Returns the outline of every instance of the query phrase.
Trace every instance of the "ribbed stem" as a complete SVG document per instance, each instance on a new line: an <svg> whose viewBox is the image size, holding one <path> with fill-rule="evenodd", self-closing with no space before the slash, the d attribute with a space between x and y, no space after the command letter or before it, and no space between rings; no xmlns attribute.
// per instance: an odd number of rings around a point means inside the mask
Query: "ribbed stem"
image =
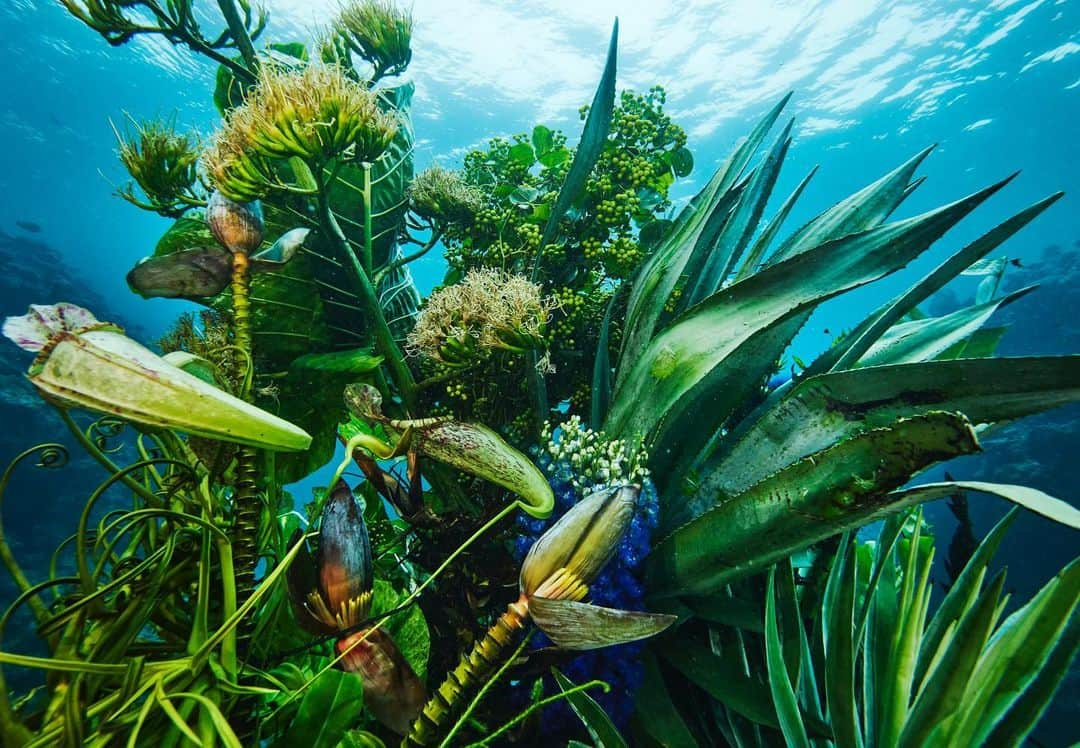
<svg viewBox="0 0 1080 748"><path fill-rule="evenodd" d="M254 589L254 573L257 560L257 541L259 533L260 504L258 492L258 456L255 450L242 445L237 452L237 475L233 493L234 525L232 539L238 601L242 604ZM239 383L238 397L249 402L251 377L246 367L250 364L252 348L249 290L249 264L247 254L236 251L233 255L232 293L233 299L233 331L235 346L245 354L237 366Z"/></svg>
<svg viewBox="0 0 1080 748"><path fill-rule="evenodd" d="M511 647L527 623L528 614L526 605L519 601L511 604L490 629L459 662L428 701L413 725L408 736L402 742L403 748L431 745L437 742L449 727L448 723L468 705L464 697L480 683L486 680L499 666L506 650Z"/></svg>

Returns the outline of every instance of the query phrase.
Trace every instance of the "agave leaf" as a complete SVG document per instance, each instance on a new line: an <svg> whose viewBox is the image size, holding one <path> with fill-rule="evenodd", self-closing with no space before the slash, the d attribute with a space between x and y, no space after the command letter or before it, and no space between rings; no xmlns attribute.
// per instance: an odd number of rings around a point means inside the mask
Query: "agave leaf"
<svg viewBox="0 0 1080 748"><path fill-rule="evenodd" d="M594 429L600 429L609 407L611 398L611 365L609 352L611 319L617 295L613 294L609 302L602 323L597 348L597 353L594 363L591 402L591 424Z"/></svg>
<svg viewBox="0 0 1080 748"><path fill-rule="evenodd" d="M1059 192L1038 202L1008 219L957 252L914 285L907 291L886 304L869 316L867 320L837 345L821 356L820 363L815 361L808 374L815 374L828 369L842 369L851 368L885 332L912 310L977 260L995 249L1064 195Z"/></svg>
<svg viewBox="0 0 1080 748"><path fill-rule="evenodd" d="M818 170L819 166L814 166L807 175L792 192L769 222L745 257L736 276L736 281L742 280L756 271L787 217L804 190Z"/></svg>
<svg viewBox="0 0 1080 748"><path fill-rule="evenodd" d="M992 357L1008 329L1008 325L988 328L982 328L972 333L969 337L954 344L939 355L935 356L935 360L944 360L980 358L987 358Z"/></svg>
<svg viewBox="0 0 1080 748"><path fill-rule="evenodd" d="M766 656L768 671L768 680L777 711L779 724L787 745L799 748L809 748L810 744L798 706L782 648L777 622L775 584L775 569L769 572L766 595L765 624Z"/></svg>
<svg viewBox="0 0 1080 748"><path fill-rule="evenodd" d="M706 420L705 433L713 433L742 399L744 395L772 366L776 356L758 360L758 372L726 368L723 361L745 345L753 346L756 338L774 331L774 326L814 308L820 302L897 270L920 253L971 210L1001 187L1001 183L944 207L916 217L829 242L770 267L708 298L658 335L632 367L613 401L605 431L618 439L642 435L657 443L666 433L686 433L685 416Z"/></svg>
<svg viewBox="0 0 1080 748"><path fill-rule="evenodd" d="M825 694L830 720L838 745L862 746L862 734L858 722L855 686L856 643L853 637L856 576L855 547L846 533L836 555L827 583L822 611L825 663Z"/></svg>
<svg viewBox="0 0 1080 748"><path fill-rule="evenodd" d="M651 637L663 631L677 620L676 616L663 614L618 610L570 600L549 599L533 596L529 602L530 615L542 631L559 647L572 650L588 650L625 643Z"/></svg>
<svg viewBox="0 0 1080 748"><path fill-rule="evenodd" d="M948 645L937 656L906 717L898 745L913 748L925 745L932 728L944 721L961 703L969 683L969 678L997 619L998 607L1005 580L1004 571L1001 571L960 619L951 626Z"/></svg>
<svg viewBox="0 0 1080 748"><path fill-rule="evenodd" d="M756 419L746 419L744 429L733 433L707 467L693 496L664 520L669 527L688 520L717 503L790 464L858 432L933 408L962 412L976 423L1005 421L1080 400L1080 356L941 361L905 364L830 373L802 380Z"/></svg>
<svg viewBox="0 0 1080 748"><path fill-rule="evenodd" d="M993 301L967 307L943 316L901 323L890 328L857 362L856 366L872 366L930 360L942 354L952 346L974 334L998 308L1010 304L1034 290L1038 286L1030 286Z"/></svg>
<svg viewBox="0 0 1080 748"><path fill-rule="evenodd" d="M752 157L790 98L790 92L765 116L715 173L709 182L679 214L669 232L656 249L642 265L633 283L627 309L625 330L616 385L616 395L631 364L637 361L650 342L668 299L678 283L692 254L707 246L726 219L728 211L738 195L734 187Z"/></svg>
<svg viewBox="0 0 1080 748"><path fill-rule="evenodd" d="M718 655L695 640L674 640L671 636L658 640L658 653L689 680L725 706L754 722L778 728L779 723L768 686L745 672L742 659L733 647L720 647Z"/></svg>
<svg viewBox="0 0 1080 748"><path fill-rule="evenodd" d="M591 738L595 743L597 748L626 748L627 744L605 711L585 692L580 691L569 695L567 699L574 711L582 721ZM552 667L552 673L561 691L565 692L575 685L556 669Z"/></svg>
<svg viewBox="0 0 1080 748"><path fill-rule="evenodd" d="M1029 510L1074 529L1080 529L1080 510L1065 502L1033 488L1023 486L969 481L948 481L938 483L926 484L894 492L892 497L907 504L919 503L948 496L960 491L971 491L985 493L1006 499Z"/></svg>
<svg viewBox="0 0 1080 748"><path fill-rule="evenodd" d="M554 506L553 492L542 472L523 454L509 445L494 431L484 425L455 421L447 421L415 431L413 443L419 452L447 464L500 485L521 497L527 502L523 509L532 516L542 518L549 516Z"/></svg>
<svg viewBox="0 0 1080 748"><path fill-rule="evenodd" d="M1053 651L1080 599L1080 558L1071 563L1041 589L1029 603L1006 619L993 635L973 673L960 712L950 722L949 746L985 745L987 736L1034 681L1039 670Z"/></svg>
<svg viewBox="0 0 1080 748"><path fill-rule="evenodd" d="M541 250L555 238L559 222L581 191L588 177L598 160L609 133L614 104L617 57L618 23L616 18L612 31L604 69L583 127L581 138L566 176L544 228L539 245Z"/></svg>
<svg viewBox="0 0 1080 748"><path fill-rule="evenodd" d="M773 265L819 245L823 242L882 224L911 192L909 188L917 168L936 146L929 146L889 173L846 198L817 216L799 229L779 246L769 259L768 265Z"/></svg>
<svg viewBox="0 0 1080 748"><path fill-rule="evenodd" d="M647 569L647 587L655 598L687 594L705 594L831 535L860 526L920 500L919 495L888 494L908 481L912 475L934 462L979 450L970 422L959 414L936 412L898 421L890 427L868 431L801 460L712 509L664 538L651 552Z"/></svg>
<svg viewBox="0 0 1080 748"><path fill-rule="evenodd" d="M659 744L673 748L698 748L698 743L680 714L665 683L656 658L651 651L647 650L642 653L642 682L635 695L638 719L642 729Z"/></svg>
<svg viewBox="0 0 1080 748"><path fill-rule="evenodd" d="M765 156L740 196L722 230L707 255L700 272L690 272L690 278L697 281L686 296L681 308L688 308L711 295L718 290L730 274L735 263L742 255L759 221L770 196L791 141L790 133L794 122L792 118L788 123Z"/></svg>

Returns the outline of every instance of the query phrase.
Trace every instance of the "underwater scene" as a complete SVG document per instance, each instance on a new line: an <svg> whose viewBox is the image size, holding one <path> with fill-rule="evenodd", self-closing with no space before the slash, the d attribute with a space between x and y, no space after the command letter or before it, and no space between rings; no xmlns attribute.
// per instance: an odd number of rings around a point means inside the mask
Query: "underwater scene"
<svg viewBox="0 0 1080 748"><path fill-rule="evenodd" d="M0 174L0 746L313 746L879 747L1070 746L1080 741L1080 182L1080 4L1063 0L682 0L678 2L415 0L0 0L3 57Z"/></svg>

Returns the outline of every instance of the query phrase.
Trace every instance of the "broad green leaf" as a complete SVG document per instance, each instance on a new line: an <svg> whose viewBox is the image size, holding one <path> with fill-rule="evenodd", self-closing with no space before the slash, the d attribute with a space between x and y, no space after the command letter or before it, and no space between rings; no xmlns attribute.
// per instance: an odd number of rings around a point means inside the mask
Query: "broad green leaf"
<svg viewBox="0 0 1080 748"><path fill-rule="evenodd" d="M539 245L541 249L554 240L560 220L579 195L599 157L608 137L614 104L617 55L618 25L617 19L613 28L604 69L584 124L581 138L566 176L541 236Z"/></svg>
<svg viewBox="0 0 1080 748"><path fill-rule="evenodd" d="M351 726L357 721L361 713L363 701L363 686L360 678L353 674L337 670L327 670L317 677L313 684L305 691L296 716L278 744L282 746L306 745L315 748L335 748Z"/></svg>
<svg viewBox="0 0 1080 748"><path fill-rule="evenodd" d="M729 287L696 306L655 337L639 359L627 362L632 365L614 398L605 431L616 438L647 437L652 444L662 439L664 432L686 433L686 418L697 421L695 427L712 434L772 366L776 359L773 351L757 358L757 371L741 366L736 371L722 364L745 345L751 350L780 324L814 308L820 302L896 271L923 251L971 210L1000 188L998 184L926 214L834 240L798 254Z"/></svg>
<svg viewBox="0 0 1080 748"><path fill-rule="evenodd" d="M531 141L533 150L538 158L550 152L554 147L554 137L552 131L544 125L536 125L533 129L531 136Z"/></svg>
<svg viewBox="0 0 1080 748"><path fill-rule="evenodd" d="M966 339L979 330L996 310L1021 298L1037 288L1033 285L992 301L964 308L943 316L908 322L899 323L888 330L858 361L856 366L874 366L932 360L960 341Z"/></svg>
<svg viewBox="0 0 1080 748"><path fill-rule="evenodd" d="M779 728L779 724L768 686L756 678L746 674L741 657L732 648L722 647L718 655L696 641L667 637L657 643L659 654L692 682L727 707L757 723Z"/></svg>
<svg viewBox="0 0 1080 748"><path fill-rule="evenodd" d="M643 671L642 682L635 694L635 701L637 712L642 729L659 744L668 748L697 748L698 744L679 712L665 684L656 658L650 650L645 650L642 654L642 665Z"/></svg>
<svg viewBox="0 0 1080 748"><path fill-rule="evenodd" d="M383 629L393 638L402 654L422 682L426 678L428 658L430 651L430 635L426 621L420 607L414 604L390 617L383 625ZM386 581L375 578L370 616L376 618L398 607L407 595L397 591Z"/></svg>
<svg viewBox="0 0 1080 748"><path fill-rule="evenodd" d="M532 146L528 143L518 143L510 148L509 152L510 158L522 166L529 167L535 163L536 157Z"/></svg>
<svg viewBox="0 0 1080 748"><path fill-rule="evenodd" d="M620 355L620 364L616 386L621 387L623 377L644 351L652 338L665 306L680 279L691 255L702 239L713 236L726 219L727 212L739 194L734 188L742 173L790 98L790 92L766 115L713 175L709 182L679 214L663 240L643 263L634 280L627 308L624 339Z"/></svg>
<svg viewBox="0 0 1080 748"><path fill-rule="evenodd" d="M769 684L778 715L779 724L787 745L799 748L809 748L810 744L800 713L784 656L778 629L775 598L775 569L769 572L766 594L765 626L766 654Z"/></svg>
<svg viewBox="0 0 1080 748"><path fill-rule="evenodd" d="M706 594L831 535L866 524L919 501L919 495L888 494L930 464L979 449L970 423L960 414L933 412L899 421L889 427L866 432L802 459L677 529L654 547L647 564L647 587L655 598L689 594Z"/></svg>
<svg viewBox="0 0 1080 748"><path fill-rule="evenodd" d="M626 742L622 737L606 712L583 690L566 697L574 711L581 720L597 748L626 748ZM561 691L565 692L575 685L556 669L552 667L552 673Z"/></svg>
<svg viewBox="0 0 1080 748"><path fill-rule="evenodd" d="M687 176L692 172L694 164L693 156L690 150L684 146L677 149L671 153L670 160L673 172L678 177L683 177Z"/></svg>
<svg viewBox="0 0 1080 748"><path fill-rule="evenodd" d="M731 435L704 470L698 488L682 510L674 512L671 522L688 521L706 509L790 464L858 432L888 424L900 417L912 416L931 408L962 412L976 424L1012 420L1080 399L1080 356L937 361L886 366L823 374L801 381L761 415Z"/></svg>

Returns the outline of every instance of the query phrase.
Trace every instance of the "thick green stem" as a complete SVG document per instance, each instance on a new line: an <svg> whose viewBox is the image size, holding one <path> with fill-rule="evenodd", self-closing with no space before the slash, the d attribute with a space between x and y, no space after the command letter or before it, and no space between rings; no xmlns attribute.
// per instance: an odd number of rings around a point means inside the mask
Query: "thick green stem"
<svg viewBox="0 0 1080 748"><path fill-rule="evenodd" d="M373 215L372 194L371 163L364 163L362 167L364 176L363 181L364 223L363 268L370 278L373 271Z"/></svg>
<svg viewBox="0 0 1080 748"><path fill-rule="evenodd" d="M233 0L218 0L219 6L235 42L238 50L249 68L253 71L257 68L257 60L254 48L250 37L237 8Z"/></svg>
<svg viewBox="0 0 1080 748"><path fill-rule="evenodd" d="M319 190L318 205L320 226L327 237L334 245L367 313L367 322L370 326L377 349L383 357L392 379L408 411L413 412L415 405L415 381L395 340L380 306L375 288L369 276L349 244L329 205L328 186L324 181ZM320 169L312 169L313 173L321 173ZM365 206L365 216L371 212Z"/></svg>
<svg viewBox="0 0 1080 748"><path fill-rule="evenodd" d="M241 600L246 599L254 589L254 573L258 558L259 521L261 514L258 486L257 453L251 447L242 446L237 449L237 474L234 491L234 516L233 545L235 553L236 589ZM232 292L233 298L233 323L234 343L243 355L237 366L236 379L240 382L238 396L246 401L250 400L251 372L247 371L251 364L252 339L250 317L249 282L249 263L245 252L235 252L233 258Z"/></svg>

